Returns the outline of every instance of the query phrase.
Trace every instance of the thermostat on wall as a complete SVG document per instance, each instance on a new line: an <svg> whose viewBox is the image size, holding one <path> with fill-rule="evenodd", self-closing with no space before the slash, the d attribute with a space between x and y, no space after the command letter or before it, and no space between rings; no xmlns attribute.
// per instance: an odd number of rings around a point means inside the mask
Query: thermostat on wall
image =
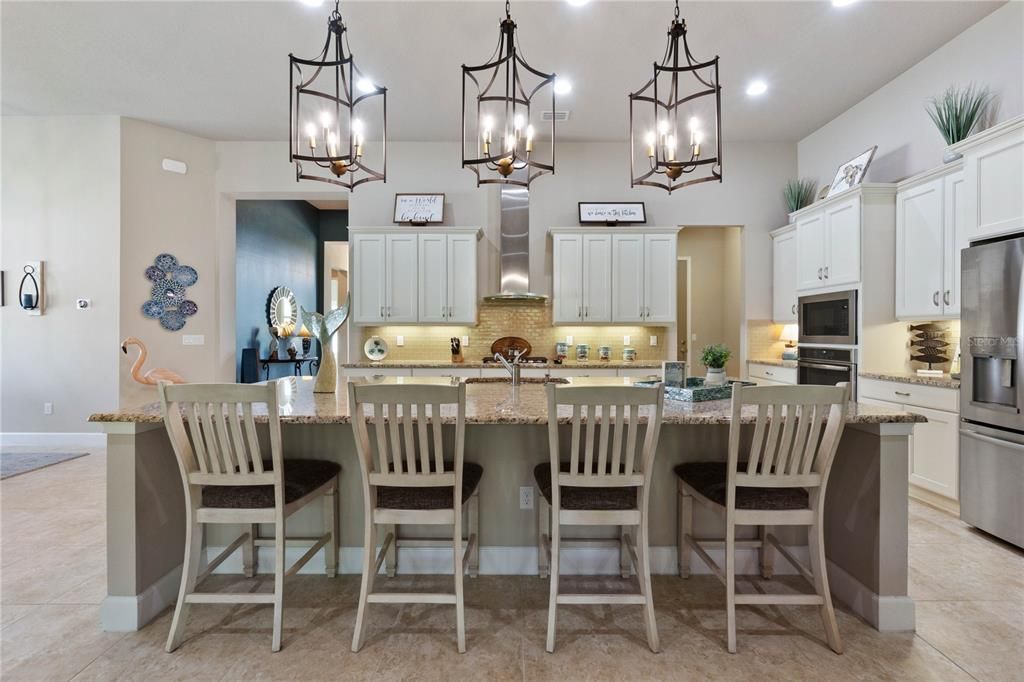
<svg viewBox="0 0 1024 682"><path fill-rule="evenodd" d="M167 171L179 174L187 174L187 166L185 162L180 161L167 158L162 159L162 168Z"/></svg>

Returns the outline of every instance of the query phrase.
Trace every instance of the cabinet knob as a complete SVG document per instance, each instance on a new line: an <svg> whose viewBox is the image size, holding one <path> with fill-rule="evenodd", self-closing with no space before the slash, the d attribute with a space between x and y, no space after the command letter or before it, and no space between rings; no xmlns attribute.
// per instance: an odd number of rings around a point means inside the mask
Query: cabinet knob
<svg viewBox="0 0 1024 682"><path fill-rule="evenodd" d="M943 294L943 301L944 305L950 305L950 290L946 290Z"/></svg>

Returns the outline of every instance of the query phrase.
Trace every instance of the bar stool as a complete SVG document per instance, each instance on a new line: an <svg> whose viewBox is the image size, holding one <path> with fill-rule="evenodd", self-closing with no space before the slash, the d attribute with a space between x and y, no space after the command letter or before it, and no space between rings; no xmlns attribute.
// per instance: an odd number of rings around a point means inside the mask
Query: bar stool
<svg viewBox="0 0 1024 682"><path fill-rule="evenodd" d="M701 558L726 587L727 647L730 654L736 651L736 604L819 604L828 644L837 654L843 651L828 584L822 522L828 477L845 423L849 386L842 382L836 386L793 386L747 387L734 384L727 462L685 462L674 469L678 479L678 555L680 576L689 578L691 551ZM815 594L737 594L735 588L736 546L759 548L762 577L769 578L772 573L772 547L814 586ZM772 525L806 525L811 567L806 569L766 528ZM724 541L693 538L693 500L725 517L725 537ZM740 461L742 411L747 406L756 406L757 414L747 461ZM736 526L759 526L760 540L736 541ZM725 571L708 554L704 547L725 547Z"/></svg>
<svg viewBox="0 0 1024 682"><path fill-rule="evenodd" d="M663 384L652 387L622 386L592 386L578 387L549 384L547 388L550 462L538 465L533 472L543 498L539 505L538 534L541 576L550 570L550 591L546 651L554 652L557 609L559 604L634 604L643 606L649 648L656 653L660 648L651 589L648 525L651 474L660 432L664 395ZM592 545L593 541L562 538L560 526L620 526L620 568L626 578L631 564L636 569L640 593L626 594L567 594L559 591L560 550L563 545L583 544ZM562 462L560 442L558 410L559 405L572 406L569 462ZM642 449L637 453L642 412L647 417ZM635 540L629 531L635 527Z"/></svg>
<svg viewBox="0 0 1024 682"><path fill-rule="evenodd" d="M464 462L466 388L464 382L457 385L414 384L393 385L349 383L349 402L364 492L364 539L361 589L351 651L357 652L362 646L367 605L371 603L442 603L456 605L457 643L459 653L466 651L463 584L463 573L468 562L476 560L478 548L478 488L484 469L478 464ZM435 541L416 540L417 546L442 543L453 548L454 568L454 593L402 593L374 591L375 578L382 564L398 542L396 529L399 524L448 525L453 527L452 537ZM446 461L442 429L442 406L455 406L454 458ZM462 529L464 505L470 507L468 537L463 550ZM377 552L377 525L387 527L381 550ZM374 436L371 442L365 406L371 405Z"/></svg>
<svg viewBox="0 0 1024 682"><path fill-rule="evenodd" d="M186 538L182 579L166 648L170 653L180 645L190 604L198 603L266 603L274 605L272 651L280 651L285 578L294 574L324 547L327 576L335 577L338 558L338 475L341 467L335 462L311 459L290 459L284 462L276 380L264 385L218 384L196 384L174 385L163 380L158 386L166 428L179 465L184 489L186 513ZM257 528L259 523L274 524L276 539L262 538L259 544L271 544L275 547L274 593L197 593L197 585L238 548L242 548L246 575L252 576L256 569ZM285 571L286 519L298 510L323 498L326 530L289 569ZM242 524L250 527L199 573L203 543L203 526L207 524ZM255 405L264 405L268 414L270 458L265 460L258 438L253 414Z"/></svg>

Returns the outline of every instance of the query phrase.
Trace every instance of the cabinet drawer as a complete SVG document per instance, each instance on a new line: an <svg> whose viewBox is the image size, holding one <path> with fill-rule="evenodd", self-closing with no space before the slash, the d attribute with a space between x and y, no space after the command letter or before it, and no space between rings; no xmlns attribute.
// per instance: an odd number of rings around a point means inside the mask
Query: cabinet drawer
<svg viewBox="0 0 1024 682"><path fill-rule="evenodd" d="M959 390L953 389L886 381L867 378L859 378L859 395L869 398L949 412L959 412Z"/></svg>
<svg viewBox="0 0 1024 682"><path fill-rule="evenodd" d="M797 384L797 370L794 368L748 363L748 376L752 379L764 380L779 383L793 385Z"/></svg>

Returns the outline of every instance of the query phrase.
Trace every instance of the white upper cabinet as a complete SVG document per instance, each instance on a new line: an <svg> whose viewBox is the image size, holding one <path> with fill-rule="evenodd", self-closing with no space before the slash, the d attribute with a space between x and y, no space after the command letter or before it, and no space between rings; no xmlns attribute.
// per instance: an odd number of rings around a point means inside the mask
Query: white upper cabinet
<svg viewBox="0 0 1024 682"><path fill-rule="evenodd" d="M1024 115L1011 120L974 135L950 148L963 154L965 178L965 211L967 240L972 241L1011 233L1024 229Z"/></svg>
<svg viewBox="0 0 1024 682"><path fill-rule="evenodd" d="M481 232L475 228L444 228L427 231L408 228L397 230L386 228L350 228L353 322L360 325L429 323L434 324L475 324L477 309L477 242Z"/></svg>
<svg viewBox="0 0 1024 682"><path fill-rule="evenodd" d="M853 197L846 201L829 206L825 210L827 257L823 270L824 282L829 286L859 283L861 276L861 232L860 197Z"/></svg>
<svg viewBox="0 0 1024 682"><path fill-rule="evenodd" d="M574 324L629 323L663 325L671 324L676 319L676 284L677 230L660 228L622 232L615 228L555 228L551 230L553 242L553 320L555 324Z"/></svg>
<svg viewBox="0 0 1024 682"><path fill-rule="evenodd" d="M965 225L964 177L958 166L946 167L911 178L899 185L897 191L895 312L899 319L930 319L959 317L960 250L965 247Z"/></svg>
<svg viewBox="0 0 1024 682"><path fill-rule="evenodd" d="M772 321L778 324L792 323L797 321L797 248L796 231L794 227L788 226L771 233L773 258L772 262L773 274L773 304Z"/></svg>
<svg viewBox="0 0 1024 682"><path fill-rule="evenodd" d="M796 228L797 238L798 290L811 289L824 286L824 265L826 258L826 244L825 221L824 213L819 211L798 219Z"/></svg>

